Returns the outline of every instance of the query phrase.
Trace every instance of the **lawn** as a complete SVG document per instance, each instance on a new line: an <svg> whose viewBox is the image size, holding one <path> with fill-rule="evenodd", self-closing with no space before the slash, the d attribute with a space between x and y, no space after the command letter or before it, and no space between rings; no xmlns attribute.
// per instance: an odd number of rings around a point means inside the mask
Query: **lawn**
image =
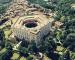
<svg viewBox="0 0 75 60"><path fill-rule="evenodd" d="M16 60L21 56L17 53L13 53L13 57L12 55L11 60Z"/></svg>
<svg viewBox="0 0 75 60"><path fill-rule="evenodd" d="M6 30L4 31L5 37L5 38L9 38L10 34L11 34L11 30Z"/></svg>
<svg viewBox="0 0 75 60"><path fill-rule="evenodd" d="M6 50L6 48L3 48L0 52L0 54L4 53Z"/></svg>
<svg viewBox="0 0 75 60"><path fill-rule="evenodd" d="M24 57L21 57L20 60L28 60Z"/></svg>
<svg viewBox="0 0 75 60"><path fill-rule="evenodd" d="M15 23L19 17L16 17L12 19L12 23Z"/></svg>
<svg viewBox="0 0 75 60"><path fill-rule="evenodd" d="M55 49L59 52L61 52L65 49L61 46L57 46L57 49Z"/></svg>

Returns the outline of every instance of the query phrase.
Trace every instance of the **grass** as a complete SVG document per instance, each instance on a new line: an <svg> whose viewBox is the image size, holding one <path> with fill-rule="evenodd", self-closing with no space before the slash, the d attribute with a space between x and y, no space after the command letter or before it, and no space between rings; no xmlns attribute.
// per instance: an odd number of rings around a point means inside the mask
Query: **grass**
<svg viewBox="0 0 75 60"><path fill-rule="evenodd" d="M11 30L6 30L4 31L5 37L5 38L9 38L10 34L11 34Z"/></svg>
<svg viewBox="0 0 75 60"><path fill-rule="evenodd" d="M50 60L52 59L48 58L45 54L43 59L46 60Z"/></svg>
<svg viewBox="0 0 75 60"><path fill-rule="evenodd" d="M6 50L6 48L3 48L0 52L0 54L4 53Z"/></svg>
<svg viewBox="0 0 75 60"><path fill-rule="evenodd" d="M72 59L75 59L75 52L70 52L70 55Z"/></svg>
<svg viewBox="0 0 75 60"><path fill-rule="evenodd" d="M28 60L24 57L21 57L20 60Z"/></svg>
<svg viewBox="0 0 75 60"><path fill-rule="evenodd" d="M12 19L12 23L15 23L19 17L16 17Z"/></svg>
<svg viewBox="0 0 75 60"><path fill-rule="evenodd" d="M17 53L13 53L13 57L12 55L11 60L15 60L19 58L21 56Z"/></svg>
<svg viewBox="0 0 75 60"><path fill-rule="evenodd" d="M5 25L1 25L3 26L0 26L0 29L2 29L6 26Z"/></svg>
<svg viewBox="0 0 75 60"><path fill-rule="evenodd" d="M61 46L57 46L57 49L55 49L59 52L62 52L64 48Z"/></svg>

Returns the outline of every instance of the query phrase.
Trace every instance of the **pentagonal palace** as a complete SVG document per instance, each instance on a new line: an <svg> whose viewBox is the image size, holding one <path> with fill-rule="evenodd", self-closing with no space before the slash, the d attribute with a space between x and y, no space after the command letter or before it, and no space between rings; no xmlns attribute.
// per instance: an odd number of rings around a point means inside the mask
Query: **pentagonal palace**
<svg viewBox="0 0 75 60"><path fill-rule="evenodd" d="M27 41L31 42L33 40L36 42L40 42L40 39L41 41L43 37L47 35L50 31L51 27L51 21L48 19L47 19L45 15L33 15L29 16L27 16L19 17L21 18L17 19L16 24L15 22L12 26L12 30L14 35L15 36L22 40L23 39L24 40L25 39Z"/></svg>

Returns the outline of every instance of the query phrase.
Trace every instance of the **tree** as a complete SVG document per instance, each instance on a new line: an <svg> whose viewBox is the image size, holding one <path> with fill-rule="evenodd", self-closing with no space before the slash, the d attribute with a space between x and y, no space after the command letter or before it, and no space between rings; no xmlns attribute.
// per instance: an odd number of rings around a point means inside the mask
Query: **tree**
<svg viewBox="0 0 75 60"><path fill-rule="evenodd" d="M71 33L67 36L66 41L65 39L63 45L73 51L74 49L75 51L74 45L75 47L75 33Z"/></svg>
<svg viewBox="0 0 75 60"><path fill-rule="evenodd" d="M12 50L7 50L4 55L2 59L3 60L10 60L10 59L12 55Z"/></svg>
<svg viewBox="0 0 75 60"><path fill-rule="evenodd" d="M39 46L40 51L44 53L49 53L50 51L54 51L55 50L57 45L56 44L54 40L53 41L53 37L50 36L44 40L42 40L40 45Z"/></svg>
<svg viewBox="0 0 75 60"><path fill-rule="evenodd" d="M13 0L0 0L0 13L1 15L5 13L7 9L7 8L10 4L9 3Z"/></svg>
<svg viewBox="0 0 75 60"><path fill-rule="evenodd" d="M63 60L71 60L69 51L67 51L63 56Z"/></svg>
<svg viewBox="0 0 75 60"><path fill-rule="evenodd" d="M6 49L12 50L12 46L10 42L8 41L6 41L5 46Z"/></svg>
<svg viewBox="0 0 75 60"><path fill-rule="evenodd" d="M28 48L29 42L24 40L24 38L21 44L22 47L24 47Z"/></svg>
<svg viewBox="0 0 75 60"><path fill-rule="evenodd" d="M5 13L6 9L6 6L0 6L0 14L1 14Z"/></svg>
<svg viewBox="0 0 75 60"><path fill-rule="evenodd" d="M1 28L0 30L0 46L3 47L4 47L5 43L5 37L4 39L5 35L4 32Z"/></svg>
<svg viewBox="0 0 75 60"><path fill-rule="evenodd" d="M55 16L56 19L61 21L61 17L65 16L64 17L64 22L67 18L67 22L71 17L72 16L73 16L72 12L71 5L73 2L72 0L57 0L57 5L56 3L55 11L57 12L56 15L58 16ZM70 17L70 18L69 19L69 17Z"/></svg>
<svg viewBox="0 0 75 60"><path fill-rule="evenodd" d="M28 57L29 56L28 51L29 51L28 48L27 48L20 46L18 50L19 50L21 56Z"/></svg>
<svg viewBox="0 0 75 60"><path fill-rule="evenodd" d="M43 0L28 0L29 2L34 4L38 4L43 7L47 9L54 9L53 2L54 4L54 0L47 1ZM56 1L57 0L55 0L55 1Z"/></svg>
<svg viewBox="0 0 75 60"><path fill-rule="evenodd" d="M13 54L11 49L7 49L2 53L0 55L0 60L10 60L10 59L12 55Z"/></svg>
<svg viewBox="0 0 75 60"><path fill-rule="evenodd" d="M33 54L34 53L36 53L36 55L39 51L39 49L34 41L33 41L29 44L28 49L29 47L29 52Z"/></svg>

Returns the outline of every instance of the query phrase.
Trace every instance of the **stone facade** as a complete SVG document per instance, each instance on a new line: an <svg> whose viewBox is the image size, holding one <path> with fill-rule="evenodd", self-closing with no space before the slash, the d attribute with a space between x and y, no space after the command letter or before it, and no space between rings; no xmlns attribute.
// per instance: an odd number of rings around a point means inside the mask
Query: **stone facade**
<svg viewBox="0 0 75 60"><path fill-rule="evenodd" d="M12 30L14 35L19 38L22 39L24 39L30 42L33 40L37 43L38 41L39 43L41 39L42 40L43 37L49 33L51 28L51 24L50 20L46 18L46 16L39 14L41 15L37 15L27 16L21 17L17 20L15 24L12 25ZM27 26L26 27L26 25L27 25ZM29 28L29 26L30 26L30 27Z"/></svg>

